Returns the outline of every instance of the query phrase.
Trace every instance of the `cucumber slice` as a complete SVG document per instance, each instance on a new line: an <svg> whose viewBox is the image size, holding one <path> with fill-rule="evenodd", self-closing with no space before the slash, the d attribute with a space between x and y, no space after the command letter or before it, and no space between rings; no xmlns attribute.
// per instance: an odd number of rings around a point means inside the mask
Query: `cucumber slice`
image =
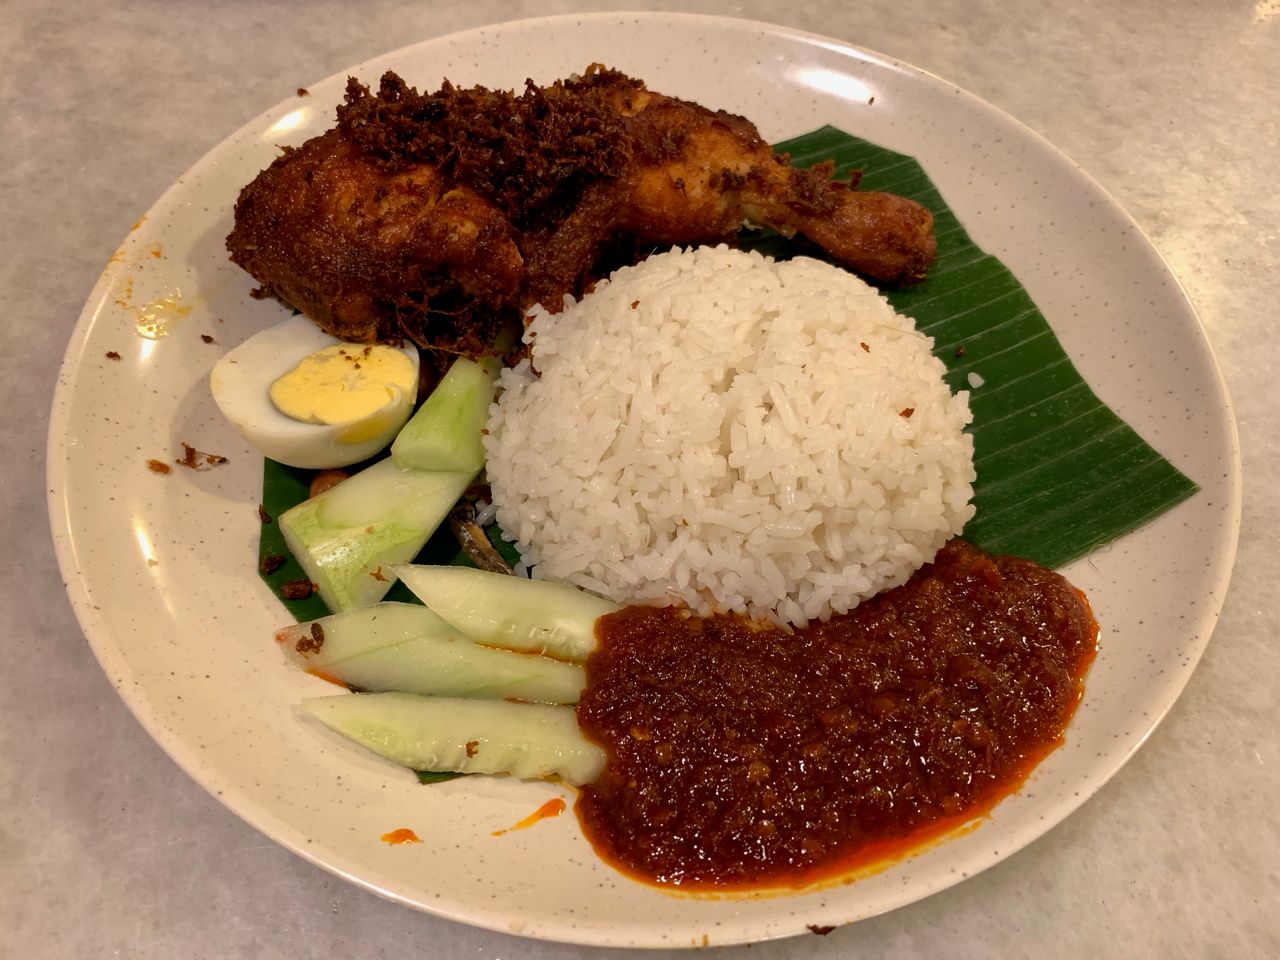
<svg viewBox="0 0 1280 960"><path fill-rule="evenodd" d="M604 752L581 735L573 707L421 696L404 693L372 693L305 699L301 708L328 727L393 762L413 769L467 773L505 773L525 780L555 776L578 786L593 781L604 767Z"/></svg>
<svg viewBox="0 0 1280 960"><path fill-rule="evenodd" d="M497 359L490 357L478 362L459 357L416 413L402 429L392 445L391 455L400 467L431 471L479 471L484 463L482 432L493 393L493 385L500 368Z"/></svg>
<svg viewBox="0 0 1280 960"><path fill-rule="evenodd" d="M378 602L394 582L393 566L414 558L474 478L475 472L430 472L400 469L389 457L280 515L278 519L286 544L331 611L337 612Z"/></svg>
<svg viewBox="0 0 1280 960"><path fill-rule="evenodd" d="M548 704L576 704L585 685L585 674L580 666L537 655L481 646L459 635L452 638L419 638L341 661L324 670L327 675L361 690L406 692L418 694L481 699L507 699Z"/></svg>
<svg viewBox="0 0 1280 960"><path fill-rule="evenodd" d="M452 638L461 634L451 625L420 604L383 601L369 606L353 609L299 624L292 624L277 631L275 637L289 660L302 669L326 670L335 663L422 637Z"/></svg>
<svg viewBox="0 0 1280 960"><path fill-rule="evenodd" d="M543 653L574 661L584 660L596 647L595 622L599 617L620 609L610 601L562 583L535 580L467 568L405 564L395 568L395 573L427 606L475 642L515 650Z"/></svg>
<svg viewBox="0 0 1280 960"><path fill-rule="evenodd" d="M575 704L586 681L583 668L545 657L481 646L462 636L449 624L421 605L384 602L282 629L276 635L287 657L299 667L368 691L392 691L460 697L510 699L558 704Z"/></svg>

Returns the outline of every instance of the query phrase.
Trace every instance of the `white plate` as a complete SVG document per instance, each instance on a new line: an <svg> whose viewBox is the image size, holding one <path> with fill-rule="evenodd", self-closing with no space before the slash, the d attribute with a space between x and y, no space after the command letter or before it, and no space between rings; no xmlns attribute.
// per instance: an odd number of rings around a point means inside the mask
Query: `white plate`
<svg viewBox="0 0 1280 960"><path fill-rule="evenodd" d="M503 836L492 836L564 790L492 778L468 778L431 787L298 719L298 698L333 688L286 667L270 636L289 617L254 574L261 461L220 418L208 393L207 374L220 353L287 313L279 304L250 299L251 280L228 262L223 245L237 191L278 153L329 127L347 75L331 77L247 124L182 176L131 232L96 284L69 344L52 412L49 447L49 505L59 558L77 616L106 673L140 721L181 767L246 821L299 854L376 892L460 921L529 936L594 944L659 946L756 941L851 922L910 902L982 870L1033 840L1077 807L1124 763L1174 702L1207 642L1227 586L1239 521L1239 461L1231 409L1202 330L1177 284L1133 222L1071 162L1013 119L938 78L836 41L748 22L691 16L606 14L505 24L429 41L352 68L367 84L393 68L417 86L434 88L441 79L506 87L553 80L599 60L645 79L656 89L747 115L773 141L831 123L920 160L977 242L1001 258L1026 285L1085 376L1106 401L1204 490L1156 522L1065 571L1089 595L1102 627L1101 650L1066 742L980 827L850 885L762 899L675 896L629 881L596 859L570 813ZM200 472L152 473L146 461L180 456L180 441L229 457L230 463ZM139 313L167 297L181 306L164 314L170 333L156 340L138 336ZM416 830L422 844L392 847L379 836L401 826Z"/></svg>

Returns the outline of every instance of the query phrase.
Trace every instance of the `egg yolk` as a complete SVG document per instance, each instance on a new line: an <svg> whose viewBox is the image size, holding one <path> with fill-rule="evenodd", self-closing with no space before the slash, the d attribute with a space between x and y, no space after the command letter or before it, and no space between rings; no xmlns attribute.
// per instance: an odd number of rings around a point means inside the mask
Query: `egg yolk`
<svg viewBox="0 0 1280 960"><path fill-rule="evenodd" d="M416 388L417 373L412 362L401 350L383 345L336 344L312 353L291 370L273 382L269 391L271 401L278 411L289 418L306 423L338 425L362 421L397 403L402 396Z"/></svg>

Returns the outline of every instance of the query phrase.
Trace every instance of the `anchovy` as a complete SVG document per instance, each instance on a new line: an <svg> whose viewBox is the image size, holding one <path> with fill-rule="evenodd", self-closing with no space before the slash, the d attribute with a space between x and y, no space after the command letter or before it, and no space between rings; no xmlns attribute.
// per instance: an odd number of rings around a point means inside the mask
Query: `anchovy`
<svg viewBox="0 0 1280 960"><path fill-rule="evenodd" d="M463 499L456 504L448 518L449 526L464 553L479 569L494 573L513 574L513 569L498 552L489 540L483 528L476 523L476 513L473 501Z"/></svg>

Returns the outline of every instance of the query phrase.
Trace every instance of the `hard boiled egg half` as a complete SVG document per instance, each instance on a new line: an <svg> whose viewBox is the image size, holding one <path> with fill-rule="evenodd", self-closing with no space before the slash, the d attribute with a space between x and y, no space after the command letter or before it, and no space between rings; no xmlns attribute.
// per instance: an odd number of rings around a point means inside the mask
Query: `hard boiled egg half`
<svg viewBox="0 0 1280 960"><path fill-rule="evenodd" d="M418 350L411 344L401 347L347 343L323 333L307 317L298 315L259 333L230 351L217 362L210 375L211 394L223 414L263 456L294 467L320 469L343 466L363 461L388 445L411 415L416 399L419 368Z"/></svg>

